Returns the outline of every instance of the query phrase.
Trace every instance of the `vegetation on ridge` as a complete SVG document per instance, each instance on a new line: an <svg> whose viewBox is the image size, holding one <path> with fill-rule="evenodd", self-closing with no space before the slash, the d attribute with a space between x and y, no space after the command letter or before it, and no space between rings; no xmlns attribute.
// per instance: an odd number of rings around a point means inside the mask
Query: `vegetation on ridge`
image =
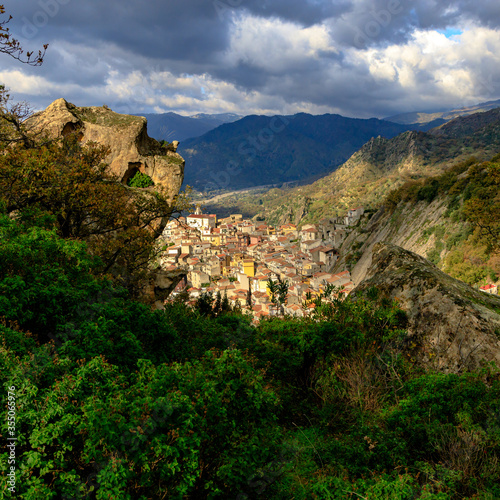
<svg viewBox="0 0 500 500"><path fill-rule="evenodd" d="M122 184L103 161L107 153L104 147L93 144L80 145L75 134L56 140L49 140L40 136L33 136L16 114L17 107L9 107L9 96L4 88L0 93L1 117L4 134L0 139L4 148L0 157L0 204L5 213L21 220L31 221L48 229L54 229L61 238L83 241L87 244L90 252L100 259L100 273L110 273L124 285L137 292L141 282L148 274L151 264L155 260L156 240L163 229L166 219L174 212L191 204L181 193L172 203L165 192L158 187L153 191L131 189ZM18 127L12 126L13 119Z"/></svg>
<svg viewBox="0 0 500 500"><path fill-rule="evenodd" d="M500 445L500 372L491 366L476 374L448 375L422 371L406 355L405 315L394 303L380 302L374 289L368 299L320 305L315 319L274 318L255 326L243 315L230 310L213 315L177 302L157 312L127 297L127 292L94 273L100 262L88 254L84 244L63 238L34 221L14 220L4 215L0 219L0 299L1 376L3 387L16 387L18 443L16 448L18 469L17 493L27 498L229 498L312 498L449 499L498 497Z"/></svg>
<svg viewBox="0 0 500 500"><path fill-rule="evenodd" d="M500 371L488 366L478 373L445 374L426 371L411 360L411 340L405 335L406 317L395 303L378 300L376 290L370 290L367 298L318 304L314 318L276 317L255 325L238 311L202 300L194 310L181 301L155 312L102 272L107 254L81 233L92 214L102 214L98 221L106 222L108 198L98 195L92 204L80 204L92 198L89 189L114 189L112 179L98 177L105 172L96 149L82 149L70 139L61 144L26 149L20 145L4 150L0 177L5 184L0 227L0 375L4 389L15 387L17 435L16 457L17 471L16 493L27 498L162 498L329 498L432 499L495 498L500 495L497 479L500 472ZM88 196L68 201L64 194L81 186ZM75 225L77 209L85 216ZM68 216L71 230L63 231ZM18 187L9 191L8 179Z"/></svg>
<svg viewBox="0 0 500 500"><path fill-rule="evenodd" d="M435 239L435 247L426 256L452 276L472 285L483 284L487 281L497 282L500 272L500 256L499 252L500 222L498 215L500 211L500 154L488 162L479 162L474 158L456 165L439 176L408 182L389 194L384 202L388 209L394 211L400 203L416 203L423 201L430 203L437 198L443 199L448 205L440 225L424 230L423 236L428 237L433 234Z"/></svg>

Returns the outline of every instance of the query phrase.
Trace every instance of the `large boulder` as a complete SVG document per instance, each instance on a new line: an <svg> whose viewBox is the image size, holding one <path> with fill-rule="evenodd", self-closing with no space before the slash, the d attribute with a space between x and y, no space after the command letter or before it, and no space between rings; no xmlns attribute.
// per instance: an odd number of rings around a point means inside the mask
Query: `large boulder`
<svg viewBox="0 0 500 500"><path fill-rule="evenodd" d="M500 297L476 290L468 285L447 275L421 256L396 246L378 242L373 248L372 261L365 278L353 292L354 297L363 296L371 287L376 287L380 297L398 301L400 307L408 313L408 353L418 362L440 371L457 373L478 368L489 362L493 362L500 368Z"/></svg>
<svg viewBox="0 0 500 500"><path fill-rule="evenodd" d="M149 176L156 186L163 186L171 199L178 194L184 177L184 160L176 151L178 142L164 146L147 135L147 120L143 117L115 113L106 106L100 107L78 107L61 98L55 101L44 110L32 116L27 122L28 127L36 131L41 131L52 137L65 136L74 132L82 143L92 141L108 147L110 152L105 160L110 166L110 170L117 175L121 182L125 183L139 171Z"/></svg>

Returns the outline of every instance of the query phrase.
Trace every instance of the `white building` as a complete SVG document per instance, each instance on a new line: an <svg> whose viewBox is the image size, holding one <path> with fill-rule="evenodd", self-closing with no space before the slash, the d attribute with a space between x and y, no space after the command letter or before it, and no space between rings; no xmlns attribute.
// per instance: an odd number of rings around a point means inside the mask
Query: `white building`
<svg viewBox="0 0 500 500"><path fill-rule="evenodd" d="M205 215L199 214L201 215L191 215L187 216L186 221L187 225L193 228L200 229L200 230L205 229L216 228L216 215Z"/></svg>

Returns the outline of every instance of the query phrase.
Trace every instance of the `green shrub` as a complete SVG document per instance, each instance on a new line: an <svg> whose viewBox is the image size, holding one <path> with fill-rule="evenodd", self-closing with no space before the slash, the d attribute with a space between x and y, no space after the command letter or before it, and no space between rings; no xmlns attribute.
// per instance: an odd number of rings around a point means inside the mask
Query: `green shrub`
<svg viewBox="0 0 500 500"><path fill-rule="evenodd" d="M128 186L138 188L146 188L151 186L155 184L154 183L150 176L139 171L127 182Z"/></svg>

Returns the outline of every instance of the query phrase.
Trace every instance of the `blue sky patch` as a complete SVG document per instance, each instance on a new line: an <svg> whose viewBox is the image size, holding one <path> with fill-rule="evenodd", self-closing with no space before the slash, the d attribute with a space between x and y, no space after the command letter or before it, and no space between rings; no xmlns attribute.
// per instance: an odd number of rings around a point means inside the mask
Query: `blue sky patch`
<svg viewBox="0 0 500 500"><path fill-rule="evenodd" d="M443 34L448 38L450 38L454 36L458 36L462 34L463 34L463 30L456 28L448 28L444 29L438 30L439 33Z"/></svg>

